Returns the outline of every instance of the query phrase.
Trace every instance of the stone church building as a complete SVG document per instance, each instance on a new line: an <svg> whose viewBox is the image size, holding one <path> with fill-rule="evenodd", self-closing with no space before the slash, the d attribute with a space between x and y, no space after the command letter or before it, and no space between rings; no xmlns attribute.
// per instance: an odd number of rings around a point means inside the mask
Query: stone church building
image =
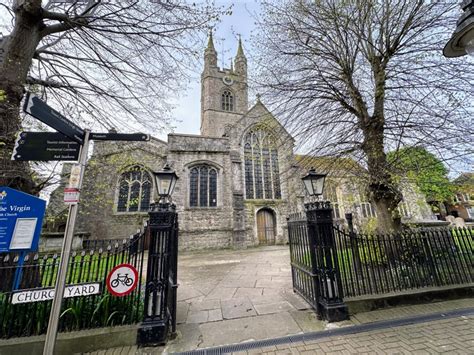
<svg viewBox="0 0 474 355"><path fill-rule="evenodd" d="M320 171L329 172L324 197L333 203L335 222L344 223L344 212L353 212L360 226L374 224L375 210L355 177L350 171L351 167L359 170L364 168L349 159L331 162L337 169L329 169L324 158L294 156L294 140L257 96L256 103L250 103L248 98L247 61L240 41L233 65L229 68L218 68L217 55L211 35L204 56L204 66L201 78L201 135L169 134L167 142L154 138L147 142L125 142L95 141L92 157L88 160L81 199L77 231L90 233L90 239L120 239L135 233L148 218L149 204L155 199L152 172L161 170L167 162L179 177L172 198L179 214L179 241L181 249L194 249L235 247L239 248L264 244L278 244L287 242L286 219L290 213L303 210L304 193L301 178L310 166L314 166ZM399 206L403 216L410 219L426 218L429 214L425 199L415 192L403 193L408 199ZM54 217L64 210L61 187L51 197L49 216Z"/></svg>
<svg viewBox="0 0 474 355"><path fill-rule="evenodd" d="M129 143L95 142L93 154L86 169L83 193L81 197L80 217L78 230L90 232L92 239L107 239L122 238L134 233L147 218L147 212L150 203L154 198L152 171L161 170L166 162L175 170L179 178L172 198L179 212L180 234L180 247L184 249L243 247L264 244L282 243L286 241L286 216L296 208L298 192L292 190L296 185L300 195L302 186L293 155L294 140L259 99L254 103L248 103L247 61L240 41L232 68L218 68L217 55L211 36L204 54L204 67L201 77L201 135L169 134L167 142L153 138L148 142Z"/></svg>

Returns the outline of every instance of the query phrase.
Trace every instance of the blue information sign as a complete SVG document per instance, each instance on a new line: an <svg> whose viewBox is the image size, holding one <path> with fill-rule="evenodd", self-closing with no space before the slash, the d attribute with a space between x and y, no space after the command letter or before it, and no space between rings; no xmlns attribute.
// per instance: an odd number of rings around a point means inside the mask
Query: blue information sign
<svg viewBox="0 0 474 355"><path fill-rule="evenodd" d="M0 252L17 251L37 251L42 224L46 206L46 201L31 195L6 187L0 186Z"/></svg>

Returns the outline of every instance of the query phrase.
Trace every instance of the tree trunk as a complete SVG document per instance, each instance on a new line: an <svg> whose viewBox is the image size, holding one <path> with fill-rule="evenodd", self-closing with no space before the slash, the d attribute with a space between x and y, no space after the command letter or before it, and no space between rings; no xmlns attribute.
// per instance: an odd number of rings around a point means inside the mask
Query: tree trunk
<svg viewBox="0 0 474 355"><path fill-rule="evenodd" d="M394 184L387 168L387 158L384 149L384 121L383 117L377 116L373 116L367 120L363 128L364 132L364 140L362 148L367 156L367 160L369 176L369 182L368 186L369 194L376 206L377 218L377 229L379 233L387 233L400 230L401 226L400 219L397 212L397 208L398 204L401 200L401 195L396 184Z"/></svg>
<svg viewBox="0 0 474 355"><path fill-rule="evenodd" d="M19 116L21 101L24 95L24 86L34 54L41 37L40 31L44 26L41 14L41 0L17 0L14 5L15 19L15 25L8 42L3 63L0 68L0 177L0 185L7 186L29 193L37 193L28 163L12 161L11 156L17 134L21 128L21 121Z"/></svg>

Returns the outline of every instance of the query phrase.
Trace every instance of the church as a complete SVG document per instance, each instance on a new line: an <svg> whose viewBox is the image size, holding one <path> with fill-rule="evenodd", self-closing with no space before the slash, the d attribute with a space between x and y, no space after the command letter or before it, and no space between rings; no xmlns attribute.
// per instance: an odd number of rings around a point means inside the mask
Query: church
<svg viewBox="0 0 474 355"><path fill-rule="evenodd" d="M240 39L236 56L230 68L219 68L216 52L211 34L204 55L204 66L201 76L201 135L170 133L166 142L152 137L148 142L125 142L95 141L93 153L87 164L84 179L76 231L88 234L90 240L121 239L133 234L147 222L150 203L156 198L152 175L153 171L161 170L167 162L179 177L172 198L179 214L179 245L182 250L217 248L239 248L286 243L288 239L286 228L288 214L304 211L304 190L301 178L311 165L321 172L329 173L323 198L332 202L335 223L345 223L344 213L353 212L356 228L367 233L374 232L376 212L365 191L363 179L359 178L364 168L349 158L326 158L294 155L295 141L257 96L256 102L249 102L248 89L247 62ZM403 193L404 199L398 207L404 222L431 218L431 211L423 195L411 184L406 184ZM47 230L63 231L66 209L62 201L62 188L65 184L68 167L65 163L62 186L52 193L48 210L48 219L55 221Z"/></svg>
<svg viewBox="0 0 474 355"><path fill-rule="evenodd" d="M204 66L201 77L201 135L171 133L166 142L153 138L147 142L95 142L93 154L86 169L77 230L89 232L92 239L111 239L122 238L134 233L147 219L147 212L154 195L152 172L162 169L165 163L169 164L179 177L172 198L179 214L180 248L187 249L242 247L286 242L286 217L297 208L298 196L301 204L302 183L293 153L294 140L257 97L256 103L249 103L248 92L247 60L240 40L232 68L219 68L216 52L211 34L204 55Z"/></svg>

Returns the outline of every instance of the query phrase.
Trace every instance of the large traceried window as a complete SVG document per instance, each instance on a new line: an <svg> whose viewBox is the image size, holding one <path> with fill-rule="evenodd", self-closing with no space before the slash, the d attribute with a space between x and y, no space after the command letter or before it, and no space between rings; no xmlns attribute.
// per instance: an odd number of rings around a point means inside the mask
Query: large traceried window
<svg viewBox="0 0 474 355"><path fill-rule="evenodd" d="M281 195L277 147L273 138L269 133L264 130L259 129L248 132L244 139L244 157L245 183L246 199L281 199Z"/></svg>
<svg viewBox="0 0 474 355"><path fill-rule="evenodd" d="M122 173L119 182L119 194L117 204L117 212L145 212L149 210L152 182L150 174L137 165L126 172Z"/></svg>
<svg viewBox="0 0 474 355"><path fill-rule="evenodd" d="M226 90L222 93L221 98L221 106L222 110L227 111L234 111L234 98L232 92L228 90Z"/></svg>
<svg viewBox="0 0 474 355"><path fill-rule="evenodd" d="M190 207L217 207L217 170L211 166L203 164L204 165L193 166L190 170L190 196L189 194Z"/></svg>

